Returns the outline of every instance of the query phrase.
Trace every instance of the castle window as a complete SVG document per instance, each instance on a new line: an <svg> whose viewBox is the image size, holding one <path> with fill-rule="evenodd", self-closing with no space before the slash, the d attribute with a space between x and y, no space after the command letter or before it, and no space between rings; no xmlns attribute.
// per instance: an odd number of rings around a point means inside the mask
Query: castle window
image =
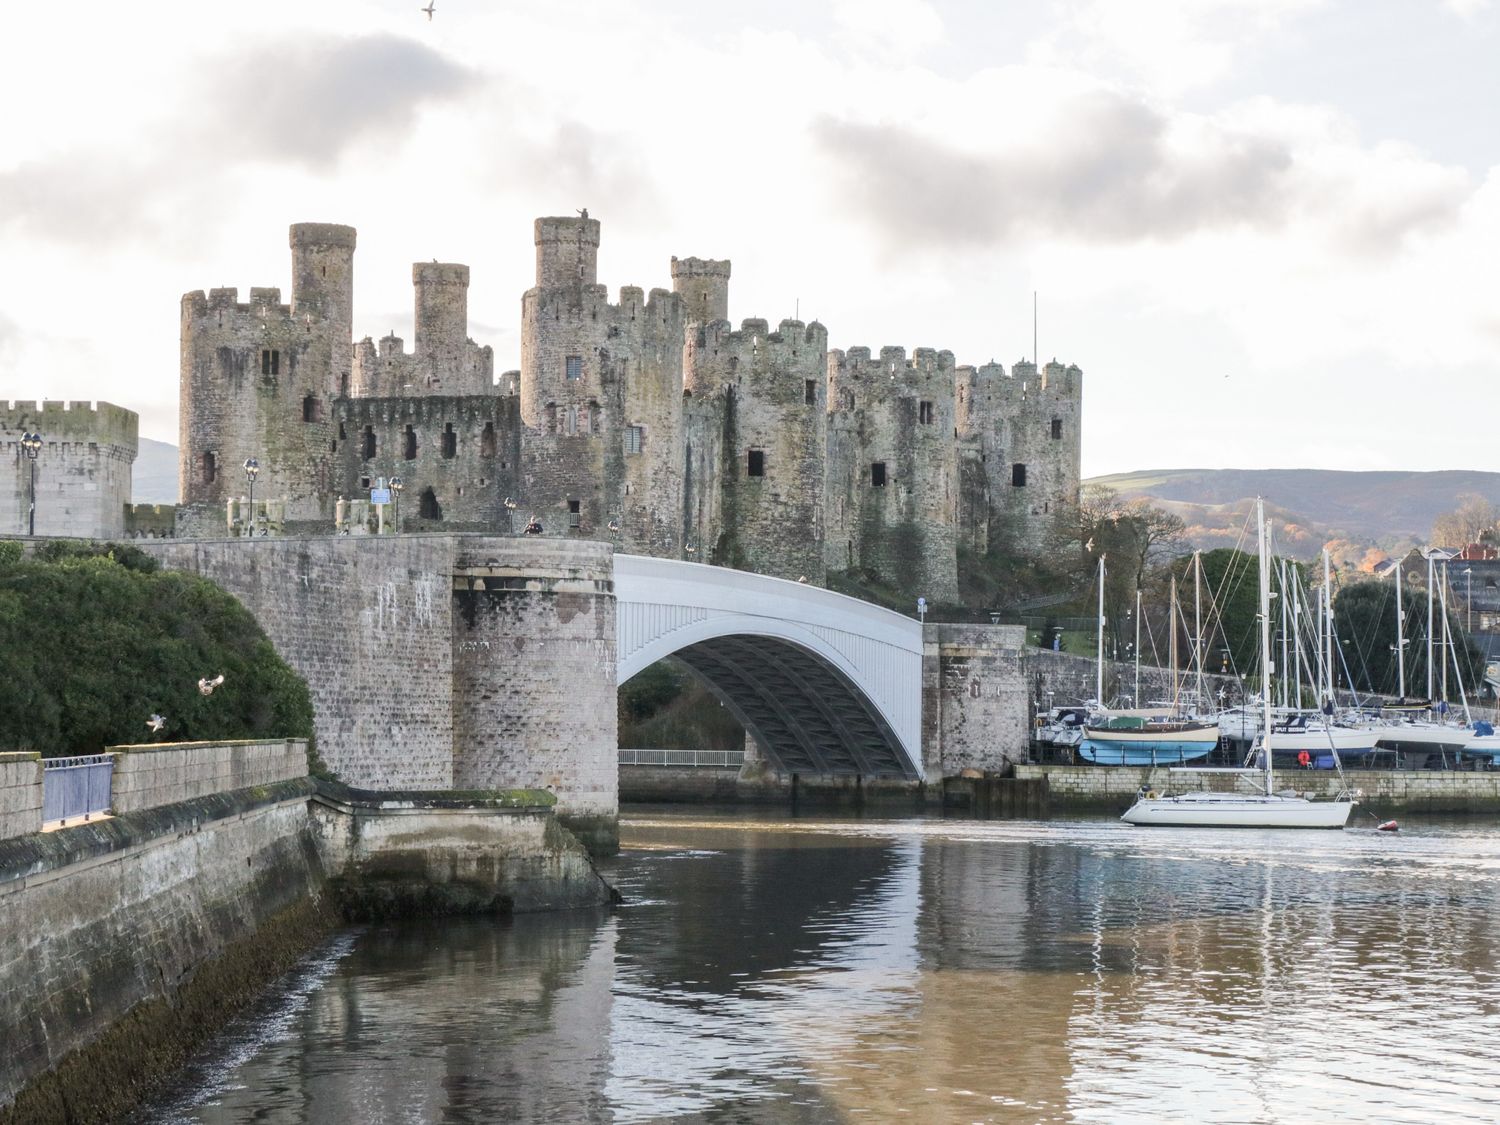
<svg viewBox="0 0 1500 1125"><path fill-rule="evenodd" d="M419 517L425 520L442 521L442 510L432 487L428 487L422 493L419 500Z"/></svg>
<svg viewBox="0 0 1500 1125"><path fill-rule="evenodd" d="M592 432L590 420L591 412L588 406L579 407L579 429L581 433L588 434Z"/></svg>
<svg viewBox="0 0 1500 1125"><path fill-rule="evenodd" d="M1063 424L1061 419L1055 418L1051 420L1051 440L1061 440L1063 435Z"/></svg>
<svg viewBox="0 0 1500 1125"><path fill-rule="evenodd" d="M886 462L876 462L871 464L871 485L874 487L884 487L887 482Z"/></svg>
<svg viewBox="0 0 1500 1125"><path fill-rule="evenodd" d="M457 436L452 423L447 423L443 432L441 449L443 458L450 459L456 457L457 441Z"/></svg>
<svg viewBox="0 0 1500 1125"><path fill-rule="evenodd" d="M346 433L344 423L340 420L338 427L338 440L346 440Z"/></svg>
<svg viewBox="0 0 1500 1125"><path fill-rule="evenodd" d="M366 426L362 441L362 459L366 461L374 459L377 453L377 441L373 426Z"/></svg>
<svg viewBox="0 0 1500 1125"><path fill-rule="evenodd" d="M816 384L815 380L805 380L804 398L805 404L811 405L815 405L817 400L816 388Z"/></svg>
<svg viewBox="0 0 1500 1125"><path fill-rule="evenodd" d="M412 425L408 424L405 428L403 439L403 459L408 460L415 460L417 456L417 436Z"/></svg>
<svg viewBox="0 0 1500 1125"><path fill-rule="evenodd" d="M279 375L279 351L275 349L261 349L261 370L263 375Z"/></svg>
<svg viewBox="0 0 1500 1125"><path fill-rule="evenodd" d="M639 425L631 425L626 427L625 440L625 450L627 454L638 454L642 452L644 436L644 427Z"/></svg>
<svg viewBox="0 0 1500 1125"><path fill-rule="evenodd" d="M592 433L600 435L603 431L603 412L597 401L591 400L588 406L588 417L591 424L589 428Z"/></svg>
<svg viewBox="0 0 1500 1125"><path fill-rule="evenodd" d="M568 407L566 411L565 420L565 433L568 435L576 435L578 427L578 411L576 407Z"/></svg>
<svg viewBox="0 0 1500 1125"><path fill-rule="evenodd" d="M1011 482L1014 487L1022 487L1026 485L1027 481L1027 476L1026 465L1023 463L1014 463L1012 467Z"/></svg>
<svg viewBox="0 0 1500 1125"><path fill-rule="evenodd" d="M303 399L302 411L304 423L318 423L324 420L323 402L314 395L310 394Z"/></svg>
<svg viewBox="0 0 1500 1125"><path fill-rule="evenodd" d="M578 529L581 525L581 504L579 500L574 499L568 501L569 519L568 526L572 529Z"/></svg>
<svg viewBox="0 0 1500 1125"><path fill-rule="evenodd" d="M493 458L496 453L496 436L493 423L487 421L481 435L480 456L486 458Z"/></svg>
<svg viewBox="0 0 1500 1125"><path fill-rule="evenodd" d="M971 680L969 686L969 696L976 699L980 697L980 684L978 680Z"/></svg>
<svg viewBox="0 0 1500 1125"><path fill-rule="evenodd" d="M841 394L844 409L852 411L855 407L855 393L851 390L846 390Z"/></svg>
<svg viewBox="0 0 1500 1125"><path fill-rule="evenodd" d="M203 483L214 483L217 475L216 460L216 454L211 451L204 451L201 461Z"/></svg>
<svg viewBox="0 0 1500 1125"><path fill-rule="evenodd" d="M371 478L367 476L361 477L360 489L368 490L371 486Z"/></svg>
<svg viewBox="0 0 1500 1125"><path fill-rule="evenodd" d="M764 450L753 449L748 452L747 463L747 476L752 477L765 477L765 463Z"/></svg>
<svg viewBox="0 0 1500 1125"><path fill-rule="evenodd" d="M933 421L933 403L929 401L921 401L919 404L919 422L923 424L931 424Z"/></svg>
<svg viewBox="0 0 1500 1125"><path fill-rule="evenodd" d="M582 376L582 356L570 355L565 358L565 377L569 380L579 380Z"/></svg>

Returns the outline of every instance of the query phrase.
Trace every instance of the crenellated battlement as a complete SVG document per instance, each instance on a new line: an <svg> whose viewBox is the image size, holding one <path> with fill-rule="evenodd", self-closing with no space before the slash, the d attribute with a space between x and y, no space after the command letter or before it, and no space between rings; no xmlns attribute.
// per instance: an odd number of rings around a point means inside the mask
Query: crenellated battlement
<svg viewBox="0 0 1500 1125"><path fill-rule="evenodd" d="M840 388L882 397L892 394L899 396L920 394L936 400L947 400L953 398L956 373L954 356L951 351L924 347L916 347L909 358L904 347L888 346L880 348L877 359L869 347L857 346L847 350L833 349L828 352L829 381ZM841 404L835 399L834 408L841 408Z"/></svg>
<svg viewBox="0 0 1500 1125"><path fill-rule="evenodd" d="M83 442L114 446L127 451L133 459L138 446L138 415L134 412L104 401L70 400L17 400L0 404L0 433L9 434L30 431L39 432L48 443Z"/></svg>
<svg viewBox="0 0 1500 1125"><path fill-rule="evenodd" d="M276 287L252 287L249 291L250 301L239 302L239 291L236 286L204 290L190 291L182 296L181 303L184 313L196 320L207 320L212 313L220 326L225 313L237 318L231 324L252 321L257 324L276 323L287 325L292 324L292 307L281 300L281 290Z"/></svg>

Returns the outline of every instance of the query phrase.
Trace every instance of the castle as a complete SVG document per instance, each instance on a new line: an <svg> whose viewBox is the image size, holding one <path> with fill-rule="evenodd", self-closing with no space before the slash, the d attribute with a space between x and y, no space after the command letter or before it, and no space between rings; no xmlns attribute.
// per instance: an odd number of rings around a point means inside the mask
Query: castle
<svg viewBox="0 0 1500 1125"><path fill-rule="evenodd" d="M0 458L13 475L0 486L0 535L24 535L30 531L33 481L35 489L35 531L37 535L118 538L131 531L131 473L138 449L138 416L133 412L105 402L55 401L0 401ZM33 432L43 439L31 457L25 452L21 438Z"/></svg>
<svg viewBox="0 0 1500 1125"><path fill-rule="evenodd" d="M622 287L615 302L596 278L601 224L586 214L535 221L536 279L522 299L521 369L495 376L493 350L468 338L467 266L435 262L414 264L415 332L410 352L398 336L352 341L354 228L302 223L290 228L293 273L290 304L273 288L189 292L181 303L181 388L178 535L223 536L247 482L240 468L249 457L260 463L257 493L275 507L277 527L296 532L351 530L344 501L363 500L386 478L402 478L382 525L403 530L521 531L528 525L546 535L615 539L622 551L726 565L821 585L830 571L862 570L940 602L957 600L959 550L1036 549L1050 511L1078 494L1082 374L1076 365L957 366L949 351L828 347L827 329L815 321L728 320L730 261L672 258L672 290Z"/></svg>

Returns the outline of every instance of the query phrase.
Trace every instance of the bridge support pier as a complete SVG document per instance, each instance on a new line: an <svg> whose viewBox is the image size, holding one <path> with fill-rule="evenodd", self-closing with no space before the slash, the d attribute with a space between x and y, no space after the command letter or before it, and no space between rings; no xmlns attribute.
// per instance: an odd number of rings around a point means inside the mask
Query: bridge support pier
<svg viewBox="0 0 1500 1125"><path fill-rule="evenodd" d="M1028 697L1021 661L1026 632L1023 626L965 624L928 624L923 629L922 697L922 736L925 770L930 792L940 794L943 778L960 776L965 770L1002 774L1027 758L1029 730Z"/></svg>

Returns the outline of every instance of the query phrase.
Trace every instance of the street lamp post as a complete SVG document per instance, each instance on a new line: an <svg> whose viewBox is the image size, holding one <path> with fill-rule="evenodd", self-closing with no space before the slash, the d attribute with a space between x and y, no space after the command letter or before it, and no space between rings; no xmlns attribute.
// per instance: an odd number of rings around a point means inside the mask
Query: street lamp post
<svg viewBox="0 0 1500 1125"><path fill-rule="evenodd" d="M399 476L393 476L389 483L393 498L393 522L396 533L400 533L399 506L400 496L404 488L404 479Z"/></svg>
<svg viewBox="0 0 1500 1125"><path fill-rule="evenodd" d="M36 462L44 440L39 433L24 432L20 442L21 448L29 462L29 490L28 535L34 537L35 533L36 485Z"/></svg>
<svg viewBox="0 0 1500 1125"><path fill-rule="evenodd" d="M260 470L259 462L255 457L248 457L243 463L243 468L247 479L249 490L249 512L248 519L249 535L253 538L255 534L256 523L254 494L256 480Z"/></svg>

